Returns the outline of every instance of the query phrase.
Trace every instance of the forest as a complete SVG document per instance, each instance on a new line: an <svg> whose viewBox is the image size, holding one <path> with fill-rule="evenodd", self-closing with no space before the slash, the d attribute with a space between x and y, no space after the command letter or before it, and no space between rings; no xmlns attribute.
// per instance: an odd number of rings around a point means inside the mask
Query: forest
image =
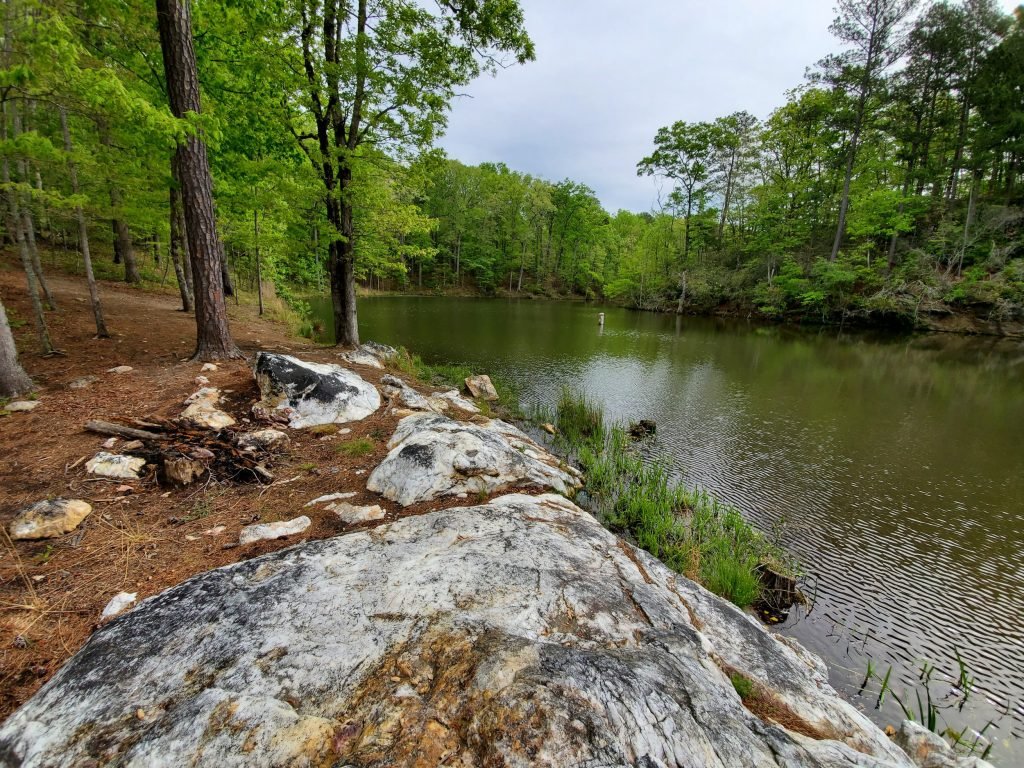
<svg viewBox="0 0 1024 768"><path fill-rule="evenodd" d="M571 179L551 182L496 163L468 166L434 148L458 88L480 75L534 58L521 7L512 0L438 4L436 11L404 0L180 2L10 0L5 7L0 79L6 242L21 249L42 349L48 351L44 310L51 302L38 252L43 244L61 249L83 274L178 282L184 308L195 308L208 337L198 356L232 355L221 296L270 287L301 313L305 296L331 291L338 342L357 342L356 290L583 297L647 310L742 313L797 320L913 323L921 311L967 311L997 322L1019 320L1024 306L1023 195L1019 179L1024 151L1024 11L1007 16L990 0L943 2L841 0L831 29L836 52L811 65L780 106L763 120L742 110L707 122L681 120L653 131L649 155L637 158L636 173L658 179L658 205L649 211L606 211L592 189ZM97 333L104 335L101 299L93 286Z"/></svg>

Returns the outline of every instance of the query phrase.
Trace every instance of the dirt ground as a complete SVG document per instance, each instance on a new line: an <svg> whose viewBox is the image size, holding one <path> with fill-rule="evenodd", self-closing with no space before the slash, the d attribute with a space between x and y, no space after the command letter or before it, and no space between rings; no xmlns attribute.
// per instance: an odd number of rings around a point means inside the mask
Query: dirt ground
<svg viewBox="0 0 1024 768"><path fill-rule="evenodd" d="M40 406L31 412L0 415L0 591L0 720L28 698L83 644L97 626L102 608L118 591L137 592L140 601L201 572L313 539L324 538L352 531L331 512L303 504L323 494L355 490L354 504L378 503L387 511L389 520L468 502L453 499L402 509L365 489L366 476L386 454L386 444L398 421L388 404L366 420L346 425L352 434L322 434L315 430L290 431L291 444L271 461L272 485L232 484L215 480L179 489L160 487L152 471L137 483L88 477L84 466L107 438L83 430L86 420L173 418L181 412L185 398L196 390L201 364L187 361L195 342L194 318L181 312L176 295L146 292L117 283L101 283L102 300L112 339L96 340L84 281L76 277L50 276L59 311L46 313L52 339L65 356L42 358L38 349L22 274L8 260L0 260L0 296L12 317L22 362L36 383ZM284 351L315 362L337 362L337 349L320 347L290 335L287 328L257 317L255 307L230 305L233 336L249 359L220 364L217 371L203 374L229 398L223 408L235 417L241 430L266 426L246 421L258 393L249 365L258 350ZM11 542L5 528L20 507L39 500L56 497L85 499L93 506L93 512L72 534L36 542ZM314 523L299 537L235 547L240 529L247 524L289 519L305 513ZM372 453L350 458L342 446L361 437L373 441ZM351 366L368 380L377 383L383 371ZM69 389L68 383L89 376L96 379L84 389ZM121 375L106 372L120 364L135 370ZM218 536L211 533L216 526L226 527Z"/></svg>

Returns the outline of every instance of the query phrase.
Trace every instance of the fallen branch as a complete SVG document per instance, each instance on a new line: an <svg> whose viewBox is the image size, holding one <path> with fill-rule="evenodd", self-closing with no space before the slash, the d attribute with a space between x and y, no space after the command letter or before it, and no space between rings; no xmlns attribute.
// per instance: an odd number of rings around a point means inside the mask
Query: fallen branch
<svg viewBox="0 0 1024 768"><path fill-rule="evenodd" d="M111 423L97 420L90 420L85 425L85 429L91 432L111 436L141 440L154 440L161 441L169 439L168 436Z"/></svg>

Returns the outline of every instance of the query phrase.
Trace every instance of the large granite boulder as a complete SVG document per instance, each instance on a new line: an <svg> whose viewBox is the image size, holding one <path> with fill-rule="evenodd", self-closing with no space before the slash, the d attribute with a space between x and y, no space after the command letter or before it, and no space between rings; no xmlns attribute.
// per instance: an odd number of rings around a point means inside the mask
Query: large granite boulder
<svg viewBox="0 0 1024 768"><path fill-rule="evenodd" d="M291 428L302 428L325 424L358 421L375 412L381 405L380 395L375 387L353 372L337 365L306 362L291 356L274 353L260 352L256 358L255 375L262 397L259 406L271 415L283 419Z"/></svg>
<svg viewBox="0 0 1024 768"><path fill-rule="evenodd" d="M615 766L733 768L748 766L912 768L910 760L859 712L834 694L816 661L796 646L780 643L753 619L613 536L591 517L560 496L498 498L486 506L443 510L339 537L316 541L208 572L152 598L103 628L33 697L0 727L0 763L11 766L280 766ZM778 712L787 712L785 727L744 707L728 674L742 673L771 693Z"/></svg>
<svg viewBox="0 0 1024 768"><path fill-rule="evenodd" d="M482 424L461 422L433 413L417 413L402 419L388 444L389 453L368 479L367 488L405 506L443 496L463 494L490 493L518 483L528 483L565 494L573 492L581 486L577 472L563 464L515 427L500 420L490 420Z"/></svg>

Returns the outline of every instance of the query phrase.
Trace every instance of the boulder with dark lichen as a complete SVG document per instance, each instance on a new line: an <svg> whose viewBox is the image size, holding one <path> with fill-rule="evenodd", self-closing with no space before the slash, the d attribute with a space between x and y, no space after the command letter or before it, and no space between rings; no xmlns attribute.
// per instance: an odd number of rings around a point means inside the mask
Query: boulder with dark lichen
<svg viewBox="0 0 1024 768"><path fill-rule="evenodd" d="M617 538L563 497L515 495L482 506L447 509L342 536L307 543L203 574L146 601L104 627L32 698L0 727L0 764L23 767L112 764L132 768L188 765L213 767L497 765L878 768L912 768L913 764L882 732L832 690L818 663L797 645L779 642L755 620ZM740 673L772 698L773 708L747 709L729 676ZM775 722L767 712L786 712L785 722Z"/></svg>

